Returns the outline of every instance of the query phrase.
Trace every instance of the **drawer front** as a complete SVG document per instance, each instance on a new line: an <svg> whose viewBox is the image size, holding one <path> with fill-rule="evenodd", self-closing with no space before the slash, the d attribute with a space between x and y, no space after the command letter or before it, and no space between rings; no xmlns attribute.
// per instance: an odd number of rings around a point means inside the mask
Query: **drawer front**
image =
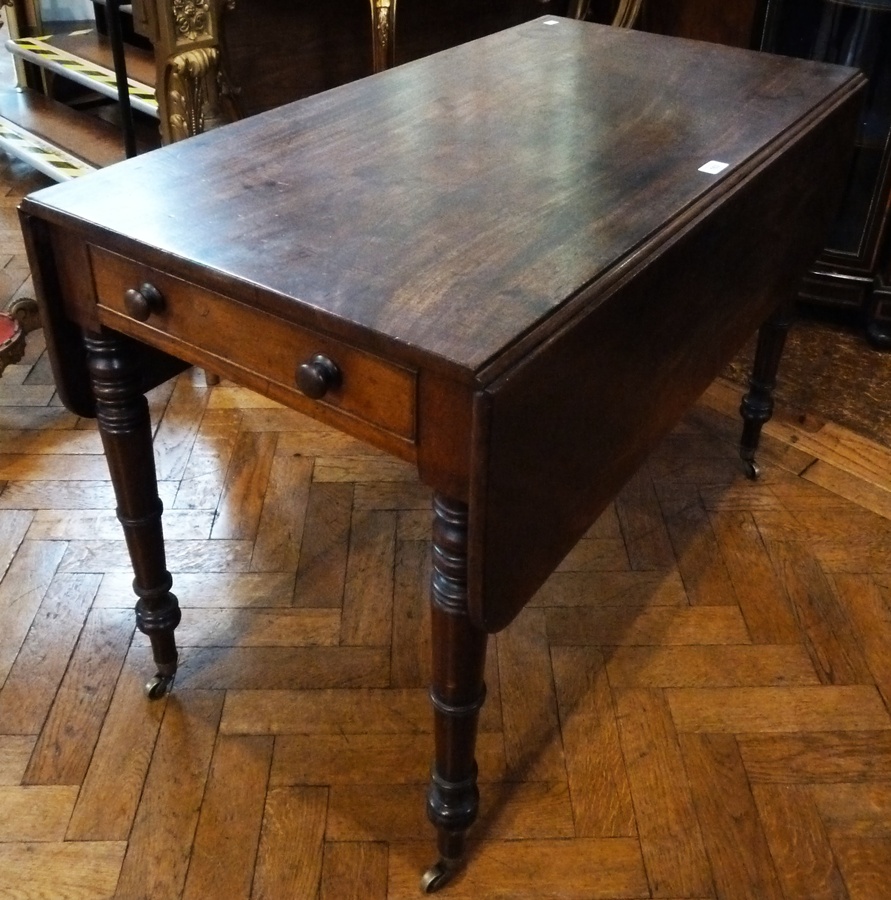
<svg viewBox="0 0 891 900"><path fill-rule="evenodd" d="M220 374L242 369L255 376L249 380L256 386L258 380L271 382L277 389L270 392L294 401L292 405L312 415L316 405L353 417L409 442L415 442L417 373L328 336L287 322L283 319L97 247L89 247L100 319L106 324L129 335L191 361L204 361L209 355L219 360ZM320 355L333 362L339 376L318 400L309 398L297 387L297 370ZM128 290L139 289L147 282L159 293L142 321L134 317L124 300ZM103 316L103 309L113 312L114 316Z"/></svg>

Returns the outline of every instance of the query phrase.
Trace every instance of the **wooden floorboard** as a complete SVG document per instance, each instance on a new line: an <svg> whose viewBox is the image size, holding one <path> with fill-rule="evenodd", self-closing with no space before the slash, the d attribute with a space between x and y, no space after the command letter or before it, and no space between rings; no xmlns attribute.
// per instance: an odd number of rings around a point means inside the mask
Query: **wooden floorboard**
<svg viewBox="0 0 891 900"><path fill-rule="evenodd" d="M95 427L59 406L39 331L29 335L26 357L0 377L0 897L33 898L387 900L418 896L418 877L435 852L423 805L432 740L428 693L429 651L430 493L406 465L229 383L207 388L200 373L188 372L150 397L175 589L183 606L181 670L172 696L153 704L142 698L141 683L153 671L144 637L134 633L129 567ZM475 900L594 900L742 898L885 900L891 895L891 439L891 358L870 350L858 336L804 324L784 360L794 395L778 394L776 419L766 427L761 481L746 482L735 457L739 392L734 369L713 385L578 544L513 625L491 643L479 740L481 815L470 842L470 864L442 895ZM16 200L46 180L0 155L0 302L31 291L15 213ZM836 352L844 357L833 383L821 362L819 396L806 394L802 374ZM824 339L822 352L798 353Z"/></svg>

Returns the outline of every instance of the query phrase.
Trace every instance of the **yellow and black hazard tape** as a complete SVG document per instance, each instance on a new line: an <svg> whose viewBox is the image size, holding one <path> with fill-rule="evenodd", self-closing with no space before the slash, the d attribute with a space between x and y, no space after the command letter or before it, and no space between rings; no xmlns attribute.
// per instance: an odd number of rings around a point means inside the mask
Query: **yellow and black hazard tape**
<svg viewBox="0 0 891 900"><path fill-rule="evenodd" d="M117 83L114 71L77 56L52 44L53 35L19 38L7 41L7 46L14 55L64 75L79 83L113 99L117 99ZM128 78L129 91L132 107L157 118L158 106L154 89L150 86ZM89 34L87 30L72 32L71 36Z"/></svg>
<svg viewBox="0 0 891 900"><path fill-rule="evenodd" d="M0 148L1 148L57 181L66 181L94 171L94 167L28 131L0 117Z"/></svg>

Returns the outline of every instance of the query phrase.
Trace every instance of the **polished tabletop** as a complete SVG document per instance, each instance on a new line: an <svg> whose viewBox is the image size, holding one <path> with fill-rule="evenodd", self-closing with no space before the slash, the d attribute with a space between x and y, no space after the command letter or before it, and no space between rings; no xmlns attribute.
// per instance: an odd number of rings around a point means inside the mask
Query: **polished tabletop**
<svg viewBox="0 0 891 900"><path fill-rule="evenodd" d="M184 276L197 267L256 287L256 304L315 325L378 334L389 352L466 375L479 372L525 334L542 341L552 328L548 321L588 286L628 263L647 240L681 226L683 213L744 175L829 91L851 77L845 69L548 17L182 142L33 196L38 203L129 241L169 253L181 261ZM715 174L700 168L713 160L727 165Z"/></svg>

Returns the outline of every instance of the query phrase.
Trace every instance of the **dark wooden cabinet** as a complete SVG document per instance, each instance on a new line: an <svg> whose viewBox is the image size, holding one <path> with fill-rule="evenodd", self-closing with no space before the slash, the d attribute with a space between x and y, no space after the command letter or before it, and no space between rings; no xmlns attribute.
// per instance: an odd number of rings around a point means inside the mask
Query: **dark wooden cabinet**
<svg viewBox="0 0 891 900"><path fill-rule="evenodd" d="M222 67L233 116L239 118L261 112L371 74L375 69L368 0L319 4L313 0L266 0L230 5L220 4L219 36ZM570 0L437 0L405 0L388 8L393 9L393 63L402 64L545 14L567 15Z"/></svg>
<svg viewBox="0 0 891 900"><path fill-rule="evenodd" d="M645 0L638 24L644 30L661 34L679 36L731 46L748 48L757 47L760 40L766 0L664 0Z"/></svg>
<svg viewBox="0 0 891 900"><path fill-rule="evenodd" d="M800 294L803 306L818 314L824 313L863 326L873 345L891 349L891 130L891 0L722 0L648 0L643 7L639 25L645 30L735 46L755 48L778 54L855 66L868 76L869 84L844 197L826 246L805 277Z"/></svg>
<svg viewBox="0 0 891 900"><path fill-rule="evenodd" d="M891 0L767 0L758 46L771 52L858 67L870 78L844 197L826 246L806 277L802 292L803 301L862 321L873 344L891 349L891 236L888 223L891 216Z"/></svg>

